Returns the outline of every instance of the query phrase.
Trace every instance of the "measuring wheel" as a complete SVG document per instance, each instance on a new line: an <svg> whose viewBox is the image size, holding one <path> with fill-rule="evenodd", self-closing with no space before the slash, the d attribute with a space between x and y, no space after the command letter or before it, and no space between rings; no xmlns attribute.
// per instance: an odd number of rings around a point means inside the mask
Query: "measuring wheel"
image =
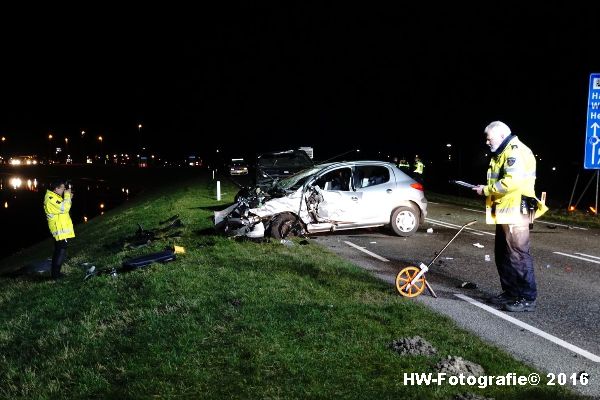
<svg viewBox="0 0 600 400"><path fill-rule="evenodd" d="M423 292L426 287L426 282L423 276L420 278L407 290L406 287L414 278L421 270L417 267L413 266L409 266L401 270L398 274L396 278L396 285L397 289L402 296L409 297L415 297L419 295Z"/></svg>

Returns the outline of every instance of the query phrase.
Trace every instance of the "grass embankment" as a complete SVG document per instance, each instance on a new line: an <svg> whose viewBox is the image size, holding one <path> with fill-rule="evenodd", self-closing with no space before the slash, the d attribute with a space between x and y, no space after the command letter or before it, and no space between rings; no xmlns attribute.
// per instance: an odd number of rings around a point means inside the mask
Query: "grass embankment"
<svg viewBox="0 0 600 400"><path fill-rule="evenodd" d="M315 244L286 246L276 243L240 242L211 234L211 208L217 206L211 181L198 180L157 190L76 228L78 236L72 243L64 270L68 278L58 282L17 278L0 278L0 398L18 399L95 398L344 398L367 399L407 398L449 398L455 393L474 392L499 399L566 398L573 396L559 388L542 386L473 388L456 386L403 386L403 372L434 372L434 365L447 355L459 356L482 365L488 374L498 375L513 372L524 376L533 370L502 352L485 344L419 304L396 295L395 289ZM114 276L99 276L84 282L79 263L92 262L99 266L118 265L126 257L161 250L170 243L185 246L187 252L173 262ZM156 242L147 248L130 251L117 250L121 239L134 233L138 222L145 227L152 227L177 212L185 224L181 239ZM436 356L401 357L388 348L393 339L420 335L439 349ZM48 240L22 254L0 261L0 270L24 264L24 260L45 258L52 250ZM226 185L225 201L232 199L235 189Z"/></svg>

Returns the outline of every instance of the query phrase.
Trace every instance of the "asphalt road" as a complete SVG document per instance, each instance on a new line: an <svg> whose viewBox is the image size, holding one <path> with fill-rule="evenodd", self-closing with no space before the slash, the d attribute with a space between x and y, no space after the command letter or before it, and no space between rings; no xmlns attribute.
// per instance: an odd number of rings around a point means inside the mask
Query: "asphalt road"
<svg viewBox="0 0 600 400"><path fill-rule="evenodd" d="M567 385L583 394L600 397L600 230L584 229L537 222L531 232L531 243L538 288L537 311L530 313L513 313L505 312L486 302L486 298L501 292L493 255L494 226L485 225L485 217L481 210L473 210L451 205L430 203L427 221L412 238L398 238L385 229L358 230L313 236L317 242L331 249L336 253L371 271L377 276L394 285L396 274L403 268L410 265L428 264L464 223L476 219L477 223L461 233L432 266L426 277L438 296L434 299L427 291L410 301L418 301L455 320L458 325L472 332L542 371L569 376L583 372L589 373L589 383L585 385ZM467 289L461 287L464 282L473 282L477 288ZM434 233L427 233L428 228L432 228Z"/></svg>

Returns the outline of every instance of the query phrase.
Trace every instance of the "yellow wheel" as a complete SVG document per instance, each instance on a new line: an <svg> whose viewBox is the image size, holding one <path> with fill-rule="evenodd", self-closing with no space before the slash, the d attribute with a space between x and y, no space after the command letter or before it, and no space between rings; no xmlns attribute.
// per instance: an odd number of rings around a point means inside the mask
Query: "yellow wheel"
<svg viewBox="0 0 600 400"><path fill-rule="evenodd" d="M406 289L406 287L414 278L421 270L417 267L413 266L409 266L401 270L398 274L396 278L396 285L397 289L402 296L409 297L415 297L421 294L424 290L426 288L424 275L418 279L410 288Z"/></svg>

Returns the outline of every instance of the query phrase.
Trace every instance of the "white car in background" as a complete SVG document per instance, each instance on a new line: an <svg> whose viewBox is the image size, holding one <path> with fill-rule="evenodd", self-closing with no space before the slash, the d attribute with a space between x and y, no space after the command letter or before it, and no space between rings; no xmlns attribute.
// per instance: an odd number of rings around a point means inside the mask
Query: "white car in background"
<svg viewBox="0 0 600 400"><path fill-rule="evenodd" d="M421 185L391 163L378 161L351 161L320 164L276 182L265 190L258 187L244 189L236 196L237 202L222 211L215 212L215 226L229 235L259 238L267 235L277 239L300 234L382 226L389 226L397 236L412 236L427 216L427 202Z"/></svg>
<svg viewBox="0 0 600 400"><path fill-rule="evenodd" d="M231 176L232 175L247 175L248 173L248 166L246 162L245 162L243 158L239 158L237 159L232 159L229 170Z"/></svg>

